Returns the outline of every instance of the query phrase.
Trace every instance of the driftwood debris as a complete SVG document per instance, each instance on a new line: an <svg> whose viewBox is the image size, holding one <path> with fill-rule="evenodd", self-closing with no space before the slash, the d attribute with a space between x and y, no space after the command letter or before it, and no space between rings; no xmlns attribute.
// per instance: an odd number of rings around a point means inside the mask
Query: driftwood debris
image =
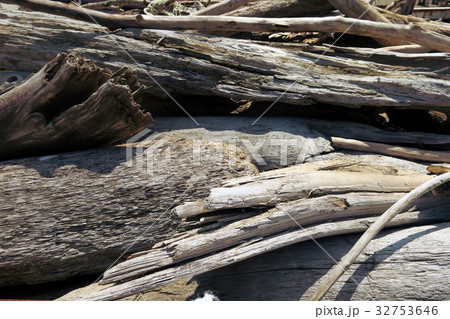
<svg viewBox="0 0 450 319"><path fill-rule="evenodd" d="M401 229L383 230L366 248L364 252L323 298L323 300L362 301L376 300L383 301L405 300L430 301L449 300L450 294L447 283L450 277L450 267L448 258L450 237L450 222L421 226L413 226ZM262 301L267 300L277 301L296 300L309 300L312 294L325 279L324 274L336 264L321 248L325 249L336 261L345 255L359 238L361 234L354 234L318 239L321 247L311 240L260 255L244 261L194 277L192 281L197 283L199 287L191 294L194 296L207 290L214 291L221 300L241 301L246 300ZM145 298L151 297L144 294Z"/></svg>
<svg viewBox="0 0 450 319"><path fill-rule="evenodd" d="M403 196L400 192L409 190L431 178L423 174L393 175L383 175L380 167L372 167L377 173L362 173L366 167L354 163L353 167L341 168L345 171L333 171L336 167L335 163L327 162L303 164L295 167L262 173L254 178L242 178L228 182L220 188L212 189L208 197L196 202L186 203L173 209L179 216L192 218L196 215L214 211L220 214L225 209L251 209L246 212L265 207L276 207L261 214L228 223L217 223L209 230L193 230L177 238L156 244L152 250L133 255L131 259L112 268L105 273L102 283L107 284L128 281L117 286L108 287L97 295L85 298L102 299L119 298L152 288L159 284L197 274L254 256L261 253L261 249L267 251L300 241L299 238L311 238L306 228L311 224L318 224L316 236L322 237L349 232L345 222L338 221L344 218L365 216L380 213ZM412 209L423 213L412 215L437 220L445 220L444 216L450 202L445 196L438 198L425 198ZM324 221L335 220L331 231L326 236L323 232L327 227ZM303 225L299 231L288 231L296 225ZM436 201L440 202L438 212L434 209ZM341 188L338 183L347 183L347 187ZM220 252L208 257L201 257L215 252ZM314 174L323 174L318 179ZM170 266L169 270L158 270ZM356 182L359 177L363 184ZM299 235L303 230L307 235ZM225 256L233 256L232 261ZM188 260L202 258L193 262ZM440 216L436 219L435 212ZM188 264L176 265L183 262ZM226 216L226 211L221 214ZM312 185L316 181L317 185Z"/></svg>
<svg viewBox="0 0 450 319"><path fill-rule="evenodd" d="M113 30L121 28L141 28L175 30L197 30L209 32L213 31L258 32L296 32L313 31L330 33L337 32L355 34L385 39L390 38L402 39L400 43L407 41L418 44L430 49L445 52L450 52L450 38L446 36L433 31L429 31L419 26L402 25L338 17L312 18L258 18L219 16L153 16L108 14L93 10L79 8L75 6L51 2L47 0L1 0L7 3L19 4L28 8L49 13L62 15L92 23L94 21ZM391 41L384 40L384 45L399 45L399 40ZM372 10L389 23L389 21L374 9ZM364 4L365 1L357 0Z"/></svg>
<svg viewBox="0 0 450 319"><path fill-rule="evenodd" d="M168 31L126 29L107 35L98 26L41 13L8 11L2 10L5 19L0 20L0 34L10 45L0 52L0 69L36 71L61 51L73 51L80 52L100 65L107 65L111 68L119 68L123 66L138 67L130 60L129 53L139 64L138 74L142 82L149 86L148 94L160 97L167 97L149 75L170 93L176 92L177 96L195 95L200 96L216 96L254 101L275 101L295 105L309 105L317 103L324 103L355 107L373 106L419 108L439 110L447 110L449 95L448 78L450 70L442 67L449 58L446 54L434 54L416 55L407 61L410 66L404 66L403 58L392 57L380 63L298 51L294 53L280 48L273 48L250 41L205 36ZM27 44L23 42L22 34L34 34L33 38L27 38ZM58 47L48 47L48 41L58 41ZM25 45L30 49L26 54L20 48ZM55 24L60 26L64 31L51 28ZM129 51L124 52L117 43Z"/></svg>
<svg viewBox="0 0 450 319"><path fill-rule="evenodd" d="M351 139L346 139L342 138L332 137L332 145L337 148L339 148L377 153L382 154L405 158L413 159L421 161L438 162L450 162L450 152L438 151L430 151L422 150L415 148L402 147L379 143L368 142Z"/></svg>
<svg viewBox="0 0 450 319"><path fill-rule="evenodd" d="M218 186L220 182L231 177L254 175L257 171L244 153L231 145L206 141L179 140L149 141L142 145L125 145L57 155L0 162L0 230L2 234L0 266L0 287L22 284L33 284L65 279L77 275L102 273L123 254L148 249L156 242L170 238L185 225L169 211L173 205L191 199L198 199L206 195L211 187ZM193 147L202 152L200 158L193 158Z"/></svg>
<svg viewBox="0 0 450 319"><path fill-rule="evenodd" d="M330 121L299 118L273 117L265 116L254 125L249 125L255 120L244 117L202 117L198 118L201 128L187 117L161 117L149 127L157 133L154 138L177 138L204 139L227 143L235 145L244 151L251 159L253 164L260 170L266 170L318 160L319 155L333 152L330 142L336 143L339 137L341 141L355 139L386 144L383 149L366 147L360 150L383 154L387 152L395 156L412 157L422 161L437 161L444 162L450 153L442 151L450 148L450 136L437 134L399 131L392 132L373 127L365 124L340 121ZM355 149L355 145L351 145L347 148ZM364 142L366 146L372 143ZM404 144L410 146L405 148ZM345 146L341 144L335 146Z"/></svg>
<svg viewBox="0 0 450 319"><path fill-rule="evenodd" d="M0 9L0 36L5 44L0 51L0 159L37 156L0 162L0 286L6 291L12 286L45 283L93 274L101 281L88 287L76 300L115 300L181 282L196 275L201 285L214 283L214 275L245 264L247 259L277 253L286 246L318 239L337 243L343 235L370 231L371 236L363 235L365 246L383 226L410 228L391 232L397 252L386 251L387 243L379 237L367 247L384 251L370 259L358 255L362 249L344 258L346 270L353 271L358 281L367 283L366 272L359 275L355 260L365 266L381 257L374 276L394 277L392 268L383 261L391 254L404 258L403 244L419 259L405 261L409 269L422 270L430 267L423 259L430 259L437 274L448 278L448 256L439 246L422 259L423 249L394 234L411 236L422 244L442 244L450 205L448 187L422 189L414 202L404 200L413 189L448 178L449 136L422 132L449 133L450 26L443 22L432 22L378 8L364 0L340 0L222 1L188 16L172 16L172 12L153 10L147 1L101 1L94 6L43 0L0 0L9 4ZM301 285L279 295L294 291L293 298L375 299L396 298L397 284L374 296L365 285L349 286L347 277L324 277L330 266L315 253L299 267L316 268ZM276 276L281 286L291 281L291 268L278 265ZM421 276L420 283L437 289L436 298L445 299L449 291ZM412 285L403 289L400 298L420 299L423 294ZM436 163L431 166L382 155L378 153ZM113 12L89 10L114 3ZM404 13L410 12L415 1L405 0ZM253 272L234 274L246 280ZM95 149L91 148L119 142L123 144ZM339 292L333 287L324 295L336 278ZM183 114L188 118L159 118ZM263 299L257 292L246 298ZM313 293L325 280L327 287ZM427 172L447 174L435 178ZM403 275L408 283L416 276ZM233 115L218 118L201 116ZM338 250L337 261L345 254ZM403 213L396 215L399 204ZM381 279L376 287L387 283ZM305 116L310 119L287 118Z"/></svg>
<svg viewBox="0 0 450 319"><path fill-rule="evenodd" d="M73 55L60 54L38 72L13 89L0 95L0 159L51 153L110 144L140 131L151 123L152 119L150 114L139 108L140 93L144 88L139 83L135 74L125 67L114 74L107 69L103 69L81 57Z"/></svg>
<svg viewBox="0 0 450 319"><path fill-rule="evenodd" d="M311 296L311 300L321 300L331 287L339 278L351 265L363 251L372 239L396 216L419 198L425 194L432 191L436 188L450 181L450 173L446 173L434 178L417 187L399 200L381 215L366 231L348 253L344 256L340 262L327 273L325 282L321 284L315 293Z"/></svg>
<svg viewBox="0 0 450 319"><path fill-rule="evenodd" d="M262 240L255 239L254 243L251 242L207 257L197 259L194 261L159 271L131 281L111 286L107 285L102 290L89 294L84 295L79 299L86 300L114 300L149 290L159 285L164 284L190 276L200 274L213 269L225 266L292 244L316 238L325 237L347 233L360 232L366 229L368 224L375 221L375 219L365 218L348 221L337 222L326 224L321 224L317 226L307 227L281 235ZM411 225L421 222L417 217L427 215L427 213L423 214L413 212L400 215L393 219L390 225L400 226L401 225ZM431 223L445 220L445 212L442 212L427 220L421 221ZM413 294L410 290L406 294ZM421 298L417 294L415 298ZM137 266L142 268L142 264Z"/></svg>

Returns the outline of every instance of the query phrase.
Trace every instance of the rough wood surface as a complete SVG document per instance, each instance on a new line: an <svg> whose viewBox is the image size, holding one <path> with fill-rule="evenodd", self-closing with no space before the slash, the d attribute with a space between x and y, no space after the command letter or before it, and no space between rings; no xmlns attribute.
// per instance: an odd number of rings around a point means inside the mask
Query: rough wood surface
<svg viewBox="0 0 450 319"><path fill-rule="evenodd" d="M347 221L344 221L308 227L290 232L286 234L267 238L262 240L255 239L255 242L246 243L240 246L183 264L153 273L131 281L111 286L106 286L102 289L92 293L83 295L80 300L114 300L149 290L160 285L169 283L192 275L196 275L246 259L292 244L316 238L332 235L337 235L363 231L376 219L364 218ZM414 212L402 214L393 219L390 223L391 226L420 223L420 219L425 218L426 222L438 222L445 219L445 212L441 211L440 213L422 214ZM422 247L421 252L435 257L431 264L435 262L443 264L445 269L448 260L446 254L439 251L436 255L428 254L429 249ZM410 289L408 289L407 294L415 295L417 300L420 298L415 285ZM388 265L392 277L397 275L397 268L393 269ZM444 245L449 240L447 235L443 240L439 245ZM320 251L321 258L324 259L323 251ZM441 270L439 273L447 274L445 270ZM387 244L392 246L392 241ZM439 237L434 240L442 240ZM436 256L441 256L437 260ZM445 288L440 287L441 291ZM441 249L447 250L441 246Z"/></svg>
<svg viewBox="0 0 450 319"><path fill-rule="evenodd" d="M1 9L0 35L9 45L0 52L0 69L36 71L58 53L64 51L79 51L100 65L106 65L114 69L125 65L134 66L132 60L116 43L127 49L130 55L140 63L138 73L143 83L150 86L148 93L163 98L166 94L149 78L149 74L170 93L176 92L178 96L187 95L219 96L258 101L274 101L280 97L279 102L297 105L308 105L316 103L325 103L356 107L371 106L447 109L450 92L448 84L449 70L441 68L449 59L448 55L440 55L436 62L440 67L425 65L422 58L416 56L404 67L395 56L379 64L363 60L324 56L318 59L319 54L303 52L291 53L285 49L272 48L249 41L204 36L166 31L126 29L107 36L98 26L41 13L5 11ZM49 43L57 42L59 46L50 46ZM288 94L282 93L290 87ZM53 25L60 25L56 30Z"/></svg>
<svg viewBox="0 0 450 319"><path fill-rule="evenodd" d="M318 224L348 218L357 218L361 216L369 216L373 214L380 214L404 195L400 193L389 194L353 193L342 195L323 196L311 199L294 201L280 204L275 208L254 217L250 217L230 224L213 231L205 232L201 229L195 232L191 232L181 238L159 243L151 250L146 253L140 253L135 257L121 263L106 272L101 282L105 284L116 282L127 281L163 267L201 256L220 251L224 249L238 245L244 241L251 241L255 238L266 237L287 231L299 224L303 227L313 224ZM438 206L444 212L444 207L449 208L450 202L446 197L440 198L429 198L417 203L414 209L422 211Z"/></svg>
<svg viewBox="0 0 450 319"><path fill-rule="evenodd" d="M339 17L311 18L264 18L217 16L160 16L107 14L95 10L83 9L76 6L63 4L46 0L2 0L8 3L19 4L30 9L64 16L89 22L95 22L111 29L130 28L142 28L172 30L198 30L204 32L224 31L245 32L299 32L312 31L330 33L339 32L379 38L386 45L397 45L412 42L434 50L445 52L450 52L450 38L433 31L426 30L418 26L390 24L388 20L374 9L373 10L381 19L386 21L377 22Z"/></svg>
<svg viewBox="0 0 450 319"><path fill-rule="evenodd" d="M60 54L48 63L37 73L13 89L0 96L0 159L4 159L51 153L110 144L140 131L151 123L152 119L150 114L140 109L138 92L144 90L133 73L126 67L113 74L107 69L102 69L91 62L75 55Z"/></svg>
<svg viewBox="0 0 450 319"><path fill-rule="evenodd" d="M194 140L170 140L165 143L150 141L145 146L134 148L134 153L143 151L143 155L127 159L126 147L115 147L10 161L0 162L0 231L2 235L0 255L0 286L39 283L60 280L77 275L102 273L123 253L148 249L156 242L171 238L174 233L183 229L179 219L173 216L169 209L177 202L204 197L211 187L218 186L220 182L231 177L255 174L256 169L242 151L230 145L206 141L196 141L202 156L198 159L193 157Z"/></svg>
<svg viewBox="0 0 450 319"><path fill-rule="evenodd" d="M357 140L332 137L332 143L334 147L339 148L347 149L370 152L382 154L428 162L450 162L450 152L438 151L432 151L422 150L415 148L402 147L398 146L379 143L368 142Z"/></svg>
<svg viewBox="0 0 450 319"><path fill-rule="evenodd" d="M349 270L329 291L323 300L392 300L428 300L433 301L450 299L448 284L450 277L449 249L450 245L450 222L439 224L382 231L366 248ZM312 240L264 254L193 278L199 285L197 292L211 290L222 300L289 300L308 299L321 282L324 275L335 263ZM321 245L336 261L345 255L359 238L360 234L336 236L317 240Z"/></svg>
<svg viewBox="0 0 450 319"><path fill-rule="evenodd" d="M259 170L273 169L315 160L322 154L329 153L334 150L330 146L331 136L339 136L343 138L359 139L367 141L406 145L410 145L419 148L442 150L450 148L450 136L426 133L398 131L392 132L364 124L341 121L330 121L299 118L277 117L264 116L254 125L250 125L254 120L253 118L239 117L197 117L200 127L187 117L160 117L149 127L156 133L154 137L159 139L168 138L206 139L232 144L237 146L245 152Z"/></svg>
<svg viewBox="0 0 450 319"><path fill-rule="evenodd" d="M334 267L325 275L326 279L325 280L311 297L311 300L321 300L331 287L350 267L364 250L371 240L375 238L378 233L395 217L423 195L434 190L438 187L449 182L450 180L450 173L445 173L430 180L417 187L399 200L387 210L368 228L357 242L345 256L340 260L338 264Z"/></svg>
<svg viewBox="0 0 450 319"><path fill-rule="evenodd" d="M231 179L220 187L211 189L210 194L205 198L194 203L189 202L174 208L174 212L181 217L185 217L225 209L231 209L251 207L255 208L262 207L273 207L279 202L330 194L336 194L350 192L380 192L385 193L406 192L432 178L424 174L381 174L383 168L372 167L380 172L367 172L364 167L355 163L334 167L333 163L320 162L322 163L308 163L303 165L293 166L274 171L264 172L255 177Z"/></svg>

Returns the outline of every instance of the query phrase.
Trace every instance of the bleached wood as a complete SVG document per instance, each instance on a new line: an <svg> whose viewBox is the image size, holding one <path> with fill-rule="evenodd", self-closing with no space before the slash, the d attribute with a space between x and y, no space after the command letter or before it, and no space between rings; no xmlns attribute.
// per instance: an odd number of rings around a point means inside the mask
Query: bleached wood
<svg viewBox="0 0 450 319"><path fill-rule="evenodd" d="M401 39L401 41L384 41L384 45L397 45L409 41L442 52L450 52L450 38L435 32L425 30L417 25L396 25L388 23L368 21L341 17L311 18L266 18L215 16L153 16L106 14L98 11L80 8L68 5L51 2L47 0L1 0L7 3L17 4L32 9L65 16L91 22L93 18L100 24L112 29L123 28L144 28L174 30L223 31L252 32L295 32L314 31L330 33L337 32L355 34L385 39Z"/></svg>
<svg viewBox="0 0 450 319"><path fill-rule="evenodd" d="M201 228L195 233L181 239L158 243L157 248L149 251L143 255L126 261L112 268L105 273L101 283L105 284L127 280L140 276L163 267L225 249L238 244L244 240L269 236L286 231L298 224L305 226L313 223L318 224L332 220L337 220L347 218L356 218L380 213L401 198L405 193L384 194L362 193L349 193L344 195L332 195L303 200L293 201L280 204L275 208L256 216L237 221L213 231L205 232ZM446 198L429 198L418 204L415 209L422 210L438 205L437 201L443 206L450 204Z"/></svg>
<svg viewBox="0 0 450 319"><path fill-rule="evenodd" d="M164 270L147 275L143 277L102 289L96 288L97 291L91 294L85 294L77 296L77 300L114 300L149 290L160 285L165 284L187 277L203 273L217 268L222 267L280 248L296 243L309 240L312 238L321 238L333 235L338 235L359 232L366 230L370 224L374 222L376 218L363 218L359 219L322 224L292 231L286 234L275 236L221 252ZM445 217L446 213L441 211L440 213L433 211L421 213L416 212L404 213L397 216L389 223L390 226L413 225L422 221L430 223L442 221ZM400 257L403 263L403 258Z"/></svg>
<svg viewBox="0 0 450 319"><path fill-rule="evenodd" d="M350 266L362 252L368 244L387 224L391 220L398 214L403 211L406 207L423 195L450 181L450 172L436 177L422 184L403 197L392 206L365 231L365 232L358 241L346 255L342 258L340 262L327 273L325 282L321 284L315 293L311 296L310 300L321 300L323 297L331 287Z"/></svg>
<svg viewBox="0 0 450 319"><path fill-rule="evenodd" d="M448 256L450 241L450 222L429 225L408 227L400 229L384 230L372 241L344 275L332 287L322 300L349 301L415 301L419 302L449 300L450 294L447 283L450 279L450 261ZM263 254L247 260L202 274L190 280L199 286L190 295L196 297L198 293L212 289L223 301L284 301L307 300L324 279L325 272L336 264L334 260L325 254L322 248L337 260L348 252L361 234L351 234L319 239L320 248L314 241L308 241Z"/></svg>
<svg viewBox="0 0 450 319"><path fill-rule="evenodd" d="M392 175L383 175L375 173L371 173L344 171L302 171L301 165L291 167L275 172L265 172L254 178L242 178L235 181L229 181L221 187L211 189L209 196L195 204L187 203L173 209L180 218L225 209L230 209L250 207L272 207L280 202L327 194L336 194L350 192L381 192L385 193L409 191L432 177L422 174ZM348 167L353 167L350 162Z"/></svg>
<svg viewBox="0 0 450 319"><path fill-rule="evenodd" d="M200 147L202 155L200 159L193 159L194 140L167 139L163 141L153 140L142 146L143 155L127 158L126 145L43 157L0 162L0 234L1 255L0 262L0 286L42 283L70 278L74 276L102 273L125 252L125 257L132 253L151 248L153 244L181 232L188 223L183 223L170 212L171 205L204 197L211 187L217 186L225 179L256 173L256 169L243 152L231 145L208 141L196 141L195 145ZM140 145L134 145L133 154L139 151Z"/></svg>
<svg viewBox="0 0 450 319"><path fill-rule="evenodd" d="M421 56L415 56L405 61L403 57L390 56L377 62L365 61L366 57L349 59L299 51L293 53L287 50L269 47L252 41L203 36L167 31L126 29L107 35L96 25L40 13L0 10L6 19L0 19L0 36L9 44L0 53L0 68L10 70L25 70L36 71L57 54L64 51L80 52L101 66L107 66L115 70L125 66L136 68L141 82L149 86L147 93L152 96L167 97L165 93L154 83L149 74L170 93L175 93L183 100L183 95L215 96L256 101L274 101L279 98L279 102L294 105L306 105L325 103L356 107L370 106L448 109L449 90L447 78L450 70L442 70L442 65L448 62L449 58L447 54L426 55L426 60ZM139 68L117 44L121 44L138 63ZM55 24L65 31L53 28ZM58 46L48 45L58 41ZM290 92L282 94L288 87ZM404 67L405 62L412 67ZM32 33L33 37L25 36Z"/></svg>
<svg viewBox="0 0 450 319"><path fill-rule="evenodd" d="M422 161L443 162L450 162L450 152L438 151L432 151L422 150L415 148L404 147L380 143L368 142L357 140L340 138L336 137L332 137L331 139L334 146L338 148L348 149L362 151L371 152L388 155L405 158L418 160Z"/></svg>

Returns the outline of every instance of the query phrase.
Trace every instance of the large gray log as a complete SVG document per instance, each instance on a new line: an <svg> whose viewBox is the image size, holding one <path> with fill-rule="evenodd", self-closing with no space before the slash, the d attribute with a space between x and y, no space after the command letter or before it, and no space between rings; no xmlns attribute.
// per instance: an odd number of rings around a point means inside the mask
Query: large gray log
<svg viewBox="0 0 450 319"><path fill-rule="evenodd" d="M177 117L159 118L149 128L158 133L155 138L183 138L212 140L236 145L246 153L260 170L272 169L321 159L320 155L332 152L332 148L329 141L332 136L399 145L405 144L420 148L424 147L438 149L448 149L450 145L450 136L437 134L399 131L392 132L373 127L365 124L340 121L329 121L298 118L276 117L270 117L264 116L255 125L251 125L254 119L245 117L198 117L197 120L200 124L200 128L189 117ZM390 163L389 165L399 168L400 163ZM377 158L374 155L371 160L374 165ZM387 161L387 157L382 158Z"/></svg>
<svg viewBox="0 0 450 319"><path fill-rule="evenodd" d="M450 222L434 225L411 227L406 229L382 231L366 248L364 252L350 268L348 274L344 274L325 296L325 300L448 300L450 296L448 284L450 280ZM222 300L289 300L308 299L311 294L315 292L324 274L335 264L314 242L310 241L265 254L242 262L195 277L199 285L197 292L212 290ZM317 240L319 244L337 261L359 240L360 235L345 235Z"/></svg>
<svg viewBox="0 0 450 319"><path fill-rule="evenodd" d="M447 79L450 71L441 67L449 60L449 55L426 55L429 59L425 65L417 55L409 60L409 66L400 66L394 56L384 63L376 63L355 59L322 56L318 54L302 52L291 53L287 50L265 46L248 40L239 40L166 31L125 29L107 36L99 26L41 13L9 11L1 10L0 35L8 45L0 52L0 68L14 70L37 70L46 62L62 51L78 51L101 65L105 65L114 69L126 65L139 66L138 72L143 83L150 85L149 94L166 97L165 93L151 80L150 75L171 94L216 96L257 101L276 101L296 105L309 105L317 103L335 104L354 107L371 106L447 109L450 91ZM48 43L59 43L55 47ZM133 58L140 64L135 65Z"/></svg>
<svg viewBox="0 0 450 319"><path fill-rule="evenodd" d="M22 284L33 284L65 279L76 275L101 273L125 252L130 253L150 248L155 242L171 238L174 233L183 229L179 219L173 216L169 209L177 202L204 197L211 187L217 186L226 178L255 174L256 170L244 153L233 146L209 141L167 140L162 141L149 141L145 147L134 149L134 153L142 150L146 156L127 157L126 147L115 147L10 161L0 163L0 271L0 287ZM201 158L194 158L193 146L201 152Z"/></svg>

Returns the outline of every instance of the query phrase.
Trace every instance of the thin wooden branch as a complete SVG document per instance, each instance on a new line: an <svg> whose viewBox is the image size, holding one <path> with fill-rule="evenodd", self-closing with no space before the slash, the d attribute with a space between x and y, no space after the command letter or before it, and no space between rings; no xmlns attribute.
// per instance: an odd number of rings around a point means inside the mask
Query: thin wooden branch
<svg viewBox="0 0 450 319"><path fill-rule="evenodd" d="M387 23L391 22L385 17L377 11L376 7L367 2L363 0L328 0L332 5L342 13L348 17L373 21L378 22ZM383 38L376 38L377 41L384 46L391 46L405 44L402 38L386 37Z"/></svg>
<svg viewBox="0 0 450 319"><path fill-rule="evenodd" d="M255 0L224 0L198 11L191 14L191 16L195 16L195 15L199 16L203 15L203 16L207 15L211 16L216 15L221 15L225 13L229 12L247 4L248 3Z"/></svg>
<svg viewBox="0 0 450 319"><path fill-rule="evenodd" d="M327 279L312 296L310 300L321 300L330 288L358 257L367 245L396 215L402 211L413 202L423 195L444 184L450 181L450 173L445 173L419 186L401 199L390 208L373 224L369 228L361 237L349 252L349 253L345 255L339 263L328 272Z"/></svg>
<svg viewBox="0 0 450 319"><path fill-rule="evenodd" d="M80 296L79 300L115 300L138 293L147 291L154 288L177 280L199 274L222 267L271 251L297 243L313 239L358 232L366 230L369 224L374 222L376 218L362 218L358 219L328 223L296 230L288 233L245 244L202 258L172 267L123 283L112 286L106 286L102 290ZM403 213L392 219L387 225L391 226L412 225L422 223L438 222L443 220L446 215L445 211L438 212L433 209L428 211ZM86 293L90 290L86 288Z"/></svg>
<svg viewBox="0 0 450 319"><path fill-rule="evenodd" d="M442 151L432 151L422 150L417 148L403 147L398 146L379 143L361 141L352 139L347 139L336 137L332 137L332 145L339 148L362 151L371 152L388 155L405 158L419 160L423 161L444 162L450 162L450 153Z"/></svg>
<svg viewBox="0 0 450 319"><path fill-rule="evenodd" d="M341 32L379 38L400 38L405 41L409 41L441 52L450 52L450 37L445 36L438 33L426 30L416 25L397 25L338 17L314 18L256 18L217 16L212 17L208 16L151 16L107 14L102 12L80 8L70 5L42 0L1 0L7 3L18 4L29 9L51 13L90 22L94 20L98 23L113 29L131 27L176 30L223 31L254 32L294 32L315 31L328 33Z"/></svg>

